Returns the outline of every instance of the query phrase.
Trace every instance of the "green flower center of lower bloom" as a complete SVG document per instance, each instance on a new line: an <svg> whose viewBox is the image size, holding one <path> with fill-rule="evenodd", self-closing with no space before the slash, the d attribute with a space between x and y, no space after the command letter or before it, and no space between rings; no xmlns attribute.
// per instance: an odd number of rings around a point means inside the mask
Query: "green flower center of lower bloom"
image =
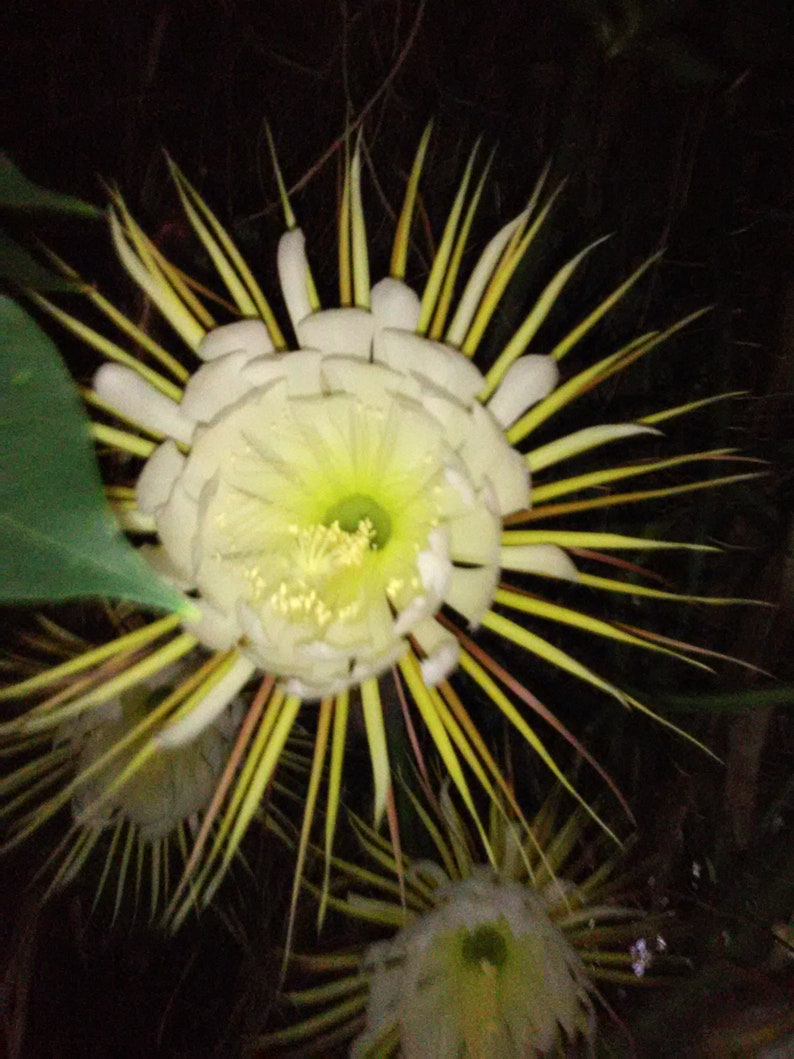
<svg viewBox="0 0 794 1059"><path fill-rule="evenodd" d="M498 969L503 966L507 958L507 943L502 933L496 926L484 925L474 930L465 934L462 942L461 955L464 962L481 968L484 962Z"/></svg>
<svg viewBox="0 0 794 1059"><path fill-rule="evenodd" d="M330 527L336 522L342 531L351 534L356 534L363 522L371 527L370 546L373 550L382 549L391 537L391 518L387 511L373 498L364 494L353 494L331 506L325 515L324 524Z"/></svg>

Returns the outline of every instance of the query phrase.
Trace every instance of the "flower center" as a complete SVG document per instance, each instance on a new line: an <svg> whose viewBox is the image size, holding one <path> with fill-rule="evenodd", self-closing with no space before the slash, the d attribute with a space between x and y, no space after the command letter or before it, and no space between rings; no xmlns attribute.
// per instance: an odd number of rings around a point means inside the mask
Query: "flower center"
<svg viewBox="0 0 794 1059"><path fill-rule="evenodd" d="M375 550L384 548L391 535L391 519L387 511L373 498L364 494L353 494L331 506L323 519L325 527L333 527L335 523L345 533L356 535L364 525L370 532L369 547Z"/></svg>
<svg viewBox="0 0 794 1059"><path fill-rule="evenodd" d="M461 955L464 963L480 968L484 963L498 969L502 967L507 959L507 944L503 935L496 926L484 925L474 930L465 934L462 944Z"/></svg>
<svg viewBox="0 0 794 1059"><path fill-rule="evenodd" d="M362 601L357 574L361 572L367 554L374 549L376 532L369 518L361 518L351 531L341 526L337 517L329 525L317 524L302 528L295 525L289 526L289 534L294 543L280 559L289 570L272 591L262 576L258 564L245 571L252 587L252 598L258 600L268 599L271 606L285 618L313 620L320 630L335 620L345 622L355 619L361 611Z"/></svg>

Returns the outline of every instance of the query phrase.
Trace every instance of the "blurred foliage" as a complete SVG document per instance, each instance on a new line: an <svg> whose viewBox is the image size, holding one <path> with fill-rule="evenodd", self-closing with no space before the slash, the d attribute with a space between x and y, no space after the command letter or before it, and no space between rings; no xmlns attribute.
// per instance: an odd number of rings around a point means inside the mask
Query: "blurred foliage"
<svg viewBox="0 0 794 1059"><path fill-rule="evenodd" d="M4 454L0 479L0 565L5 572L0 587L0 602L53 602L66 599L104 597L125 599L168 612L185 608L184 597L156 575L120 531L105 498L90 435L89 422L67 370L54 344L22 307L8 297L0 296L0 445Z"/></svg>

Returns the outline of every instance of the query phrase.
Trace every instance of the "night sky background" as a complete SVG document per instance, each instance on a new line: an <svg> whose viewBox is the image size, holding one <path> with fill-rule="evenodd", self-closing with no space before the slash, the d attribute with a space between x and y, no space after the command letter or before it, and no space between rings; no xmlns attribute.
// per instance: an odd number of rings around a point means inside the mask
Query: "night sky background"
<svg viewBox="0 0 794 1059"><path fill-rule="evenodd" d="M772 945L770 927L794 913L793 842L794 539L791 522L794 464L794 20L791 0L530 0L466 5L428 1L129 3L73 1L59 6L7 1L0 18L5 53L2 147L33 181L102 205L102 181L118 184L133 212L169 256L201 271L162 153L166 148L232 231L269 295L275 292L274 248L282 223L264 132L269 122L322 295L335 280L336 201L346 122L365 134L364 197L377 277L385 267L395 212L422 128L435 121L421 204L436 240L474 140L497 152L472 241L477 245L522 207L544 165L567 183L548 230L511 292L489 338L494 348L553 271L598 235L614 234L592 257L559 308L561 321L577 318L650 254L664 248L664 256L588 348L590 352L710 304L712 311L629 377L594 397L589 409L614 420L724 390L747 390L749 396L714 408L673 430L677 449L734 445L772 465L765 479L714 494L644 506L620 527L727 545L724 557L660 564L686 592L759 597L779 605L773 610L649 611L646 623L742 657L775 675L773 679L726 665L706 681L666 666L631 668L633 656L599 647L599 668L622 668L622 681L714 747L726 763L719 767L656 726L626 716L540 673L539 689L617 777L638 815L644 849L685 925L680 943L699 968L689 981L664 995L608 996L629 1031L606 1022L603 1056L758 1056L763 1042L794 1031L783 998L794 989L790 960ZM90 916L91 894L74 888L42 908L29 884L46 838L0 862L1 1026L9 1057L233 1056L264 1021L274 988L273 955L292 877L261 835L249 850L256 881L229 887L215 912L171 941L126 920L111 930L102 908ZM100 223L12 217L6 220L19 238L42 236L126 307L135 310ZM431 244L420 230L409 278L421 281ZM57 336L77 375L88 375L96 362Z"/></svg>

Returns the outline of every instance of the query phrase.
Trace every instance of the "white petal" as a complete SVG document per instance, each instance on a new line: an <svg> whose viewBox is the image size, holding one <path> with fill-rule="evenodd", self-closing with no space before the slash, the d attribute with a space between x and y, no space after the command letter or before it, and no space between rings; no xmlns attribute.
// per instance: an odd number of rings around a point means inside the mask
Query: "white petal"
<svg viewBox="0 0 794 1059"><path fill-rule="evenodd" d="M109 363L102 365L94 377L93 388L97 395L112 406L125 418L144 427L186 444L191 441L194 425L181 411L179 405L153 386L132 369L122 365Z"/></svg>
<svg viewBox="0 0 794 1059"><path fill-rule="evenodd" d="M475 482L487 477L493 486L498 498L499 511L504 515L528 506L530 500L529 473L524 458L509 446L501 429L487 409L475 402L471 409L473 429L460 451L460 455L468 467Z"/></svg>
<svg viewBox="0 0 794 1059"><path fill-rule="evenodd" d="M288 397L317 395L323 391L320 370L324 354L317 350L301 349L269 357L258 358L246 364L242 371L243 377L252 388L268 387L276 380L285 379L287 382L287 393Z"/></svg>
<svg viewBox="0 0 794 1059"><path fill-rule="evenodd" d="M219 357L201 367L188 381L180 408L182 413L196 422L208 423L222 410L236 401L251 390L250 382L242 373L242 369L249 361L249 355L243 351L236 351Z"/></svg>
<svg viewBox="0 0 794 1059"><path fill-rule="evenodd" d="M277 257L277 266L282 292L293 327L296 331L298 324L312 312L307 285L307 277L308 263L305 252L305 237L301 229L297 228L283 234L279 242Z"/></svg>
<svg viewBox="0 0 794 1059"><path fill-rule="evenodd" d="M416 292L401 280L391 277L386 277L375 284L371 291L371 311L375 321L376 330L386 327L415 331L420 315L421 301Z"/></svg>
<svg viewBox="0 0 794 1059"><path fill-rule="evenodd" d="M240 657L233 664L229 670L196 705L187 716L165 727L155 735L155 740L161 748L175 748L191 742L213 723L240 691L254 673L256 667L244 657Z"/></svg>
<svg viewBox="0 0 794 1059"><path fill-rule="evenodd" d="M183 621L184 628L198 639L204 647L214 650L226 650L236 642L240 634L240 630L235 616L224 612L204 599L195 602L201 617L195 621Z"/></svg>
<svg viewBox="0 0 794 1059"><path fill-rule="evenodd" d="M444 475L445 481L458 492L464 504L467 508L472 506L474 502L474 490L471 482L467 475L459 468L452 465L445 466Z"/></svg>
<svg viewBox="0 0 794 1059"><path fill-rule="evenodd" d="M374 331L374 320L371 313L361 308L336 308L313 313L298 323L295 328L299 346L303 349L315 349L327 354L339 353L368 359L371 351L372 338Z"/></svg>
<svg viewBox="0 0 794 1059"><path fill-rule="evenodd" d="M348 679L344 682L346 687L352 684L358 684L371 677L380 676L400 659L409 649L408 640L400 639L376 656L365 661L358 662L353 668Z"/></svg>
<svg viewBox="0 0 794 1059"><path fill-rule="evenodd" d="M432 341L410 331L388 328L376 333L374 341L374 358L404 373L427 379L447 393L467 404L472 401L483 388L484 378L469 358L450 347L439 342Z"/></svg>
<svg viewBox="0 0 794 1059"><path fill-rule="evenodd" d="M399 613L393 624L393 635L398 638L413 630L414 625L437 610L437 603L429 602L426 596L417 596Z"/></svg>
<svg viewBox="0 0 794 1059"><path fill-rule="evenodd" d="M259 319L244 319L212 330L202 340L197 350L198 356L205 361L210 361L232 353L241 353L248 359L271 352L275 349L265 323Z"/></svg>
<svg viewBox="0 0 794 1059"><path fill-rule="evenodd" d="M327 391L343 391L352 395L370 407L387 409L393 400L393 394L399 390L404 377L383 364L373 364L354 357L336 356L323 357L321 367L322 375Z"/></svg>
<svg viewBox="0 0 794 1059"><path fill-rule="evenodd" d="M495 517L481 501L461 517L447 521L446 526L450 533L450 552L453 560L481 565L492 566L497 565L501 541L502 521Z"/></svg>
<svg viewBox="0 0 794 1059"><path fill-rule="evenodd" d="M460 645L455 639L443 644L430 656L420 662L420 668L423 680L426 686L434 687L449 676L457 667L460 655Z"/></svg>
<svg viewBox="0 0 794 1059"><path fill-rule="evenodd" d="M454 640L454 636L433 617L426 617L416 625L412 632L425 654L431 656L441 645Z"/></svg>
<svg viewBox="0 0 794 1059"><path fill-rule="evenodd" d="M531 407L551 393L557 385L559 378L559 370L553 357L536 354L528 354L517 359L509 368L487 405L488 409L505 430L515 422Z"/></svg>
<svg viewBox="0 0 794 1059"><path fill-rule="evenodd" d="M167 502L176 480L182 471L186 459L171 439L159 446L145 464L136 483L136 503L140 512L151 514Z"/></svg>
<svg viewBox="0 0 794 1059"><path fill-rule="evenodd" d="M500 565L505 569L574 581L580 580L578 569L566 551L558 546L550 544L540 544L536 545L522 545L501 547Z"/></svg>
<svg viewBox="0 0 794 1059"><path fill-rule="evenodd" d="M198 518L198 504L186 492L180 479L175 485L167 502L157 512L158 533L164 548L184 579L192 580L194 576L193 548L196 537Z"/></svg>
<svg viewBox="0 0 794 1059"><path fill-rule="evenodd" d="M420 551L417 557L417 567L423 586L433 600L440 601L444 596L449 584L452 573L449 550L449 543L447 534L435 528L429 535L427 548Z"/></svg>
<svg viewBox="0 0 794 1059"><path fill-rule="evenodd" d="M163 547L157 545L143 544L137 549L138 553L154 570L157 575L181 590L187 592L195 588L195 582L174 564ZM190 603L194 605L195 601L191 599Z"/></svg>
<svg viewBox="0 0 794 1059"><path fill-rule="evenodd" d="M491 604L499 577L499 569L494 565L480 568L454 568L450 585L445 596L445 602L467 619L471 627L476 627Z"/></svg>

